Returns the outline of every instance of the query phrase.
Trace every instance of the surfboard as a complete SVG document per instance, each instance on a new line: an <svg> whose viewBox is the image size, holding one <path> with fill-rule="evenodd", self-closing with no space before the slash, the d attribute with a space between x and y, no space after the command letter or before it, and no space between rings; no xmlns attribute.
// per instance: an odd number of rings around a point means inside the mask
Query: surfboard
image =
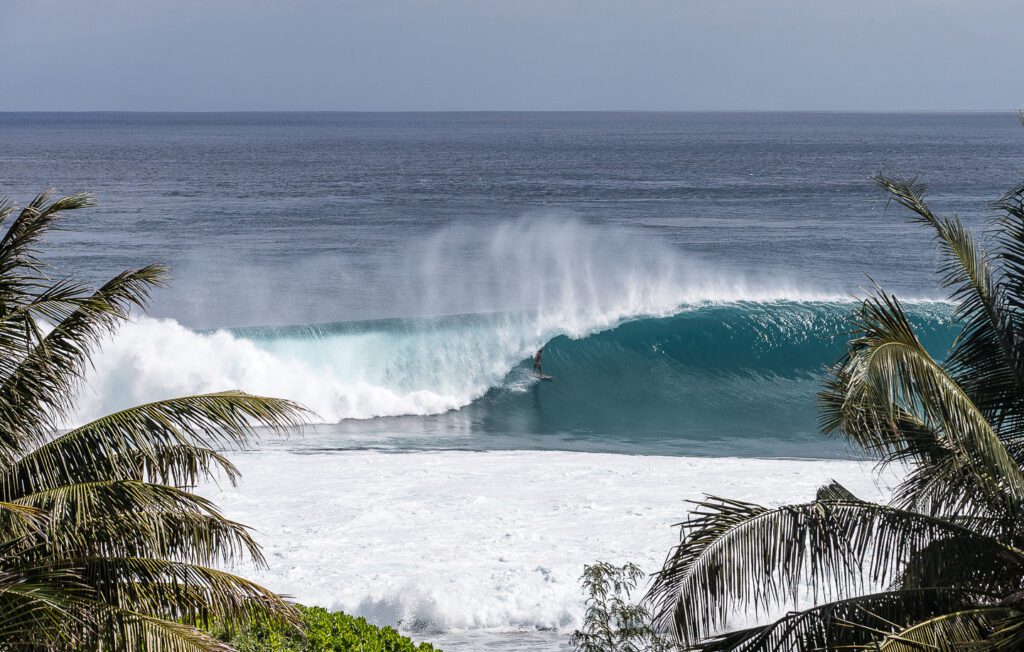
<svg viewBox="0 0 1024 652"><path fill-rule="evenodd" d="M534 374L534 377L542 381L551 381L553 380L553 376L542 374Z"/></svg>

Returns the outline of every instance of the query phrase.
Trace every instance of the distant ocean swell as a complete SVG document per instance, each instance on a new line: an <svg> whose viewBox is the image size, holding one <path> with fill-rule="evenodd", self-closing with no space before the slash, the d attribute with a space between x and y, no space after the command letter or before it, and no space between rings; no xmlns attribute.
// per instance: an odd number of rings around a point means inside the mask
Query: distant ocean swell
<svg viewBox="0 0 1024 652"><path fill-rule="evenodd" d="M476 314L424 319L395 319L275 328L192 331L173 321L142 318L127 325L98 358L77 420L85 420L134 403L175 395L232 388L293 399L311 408L322 422L404 415L429 415L470 407L495 422L529 419L543 413L546 429L716 433L762 424L766 435L813 429L813 398L824 366L838 359L851 326L849 301L773 300L688 303L654 315L607 314L560 324L535 313ZM928 347L941 354L956 334L951 308L945 303L914 303L909 309ZM530 356L545 344L544 370L556 379L539 387L531 375Z"/></svg>

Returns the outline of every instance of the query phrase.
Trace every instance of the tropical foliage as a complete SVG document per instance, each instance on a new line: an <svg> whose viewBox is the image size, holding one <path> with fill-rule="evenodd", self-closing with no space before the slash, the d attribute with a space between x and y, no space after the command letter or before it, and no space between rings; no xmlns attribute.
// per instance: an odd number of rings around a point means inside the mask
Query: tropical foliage
<svg viewBox="0 0 1024 652"><path fill-rule="evenodd" d="M296 622L297 613L275 593L217 568L242 559L262 563L261 552L245 527L226 518L209 502L189 490L215 474L234 482L239 472L218 450L252 441L259 425L280 429L296 425L303 415L295 404L233 392L170 399L127 409L69 430L63 426L72 416L84 372L97 345L148 300L150 290L165 280L165 268L156 265L125 271L94 290L70 277L55 277L40 257L40 238L60 225L65 214L93 203L86 194L56 199L43 193L19 211L8 201L0 201L0 222L8 227L0 242L0 650L137 650L168 652L230 649L223 643L188 623L233 623L255 615Z"/></svg>
<svg viewBox="0 0 1024 652"><path fill-rule="evenodd" d="M276 619L254 618L240 631L225 631L215 627L213 631L239 652L441 652L429 644L425 643L416 644L390 627L377 627L367 622L364 618L351 616L341 612L329 612L323 608L298 606L301 617L300 627L283 624Z"/></svg>
<svg viewBox="0 0 1024 652"><path fill-rule="evenodd" d="M934 235L942 258L941 281L955 303L963 329L942 361L922 347L901 302L878 288L856 311L856 332L845 356L832 370L821 399L824 429L880 457L881 464L905 465L906 475L888 505L864 501L836 483L821 488L813 502L771 508L712 496L697 504L650 592L659 625L675 632L684 644L698 650L873 650L1024 649L1024 308L1024 184L998 201L999 215L981 243L958 219L935 215L924 200L925 188L914 180L878 177L876 181ZM810 590L817 606L789 612L773 622L726 633L729 616L744 608L763 619L784 604L797 602L802 590Z"/></svg>
<svg viewBox="0 0 1024 652"><path fill-rule="evenodd" d="M630 596L645 573L636 565L630 562L621 567L605 562L600 562L585 566L581 579L587 596L586 603L587 607L581 629L574 632L569 642L576 652L670 652L679 648L675 643L652 628L651 613L643 602L633 602Z"/></svg>

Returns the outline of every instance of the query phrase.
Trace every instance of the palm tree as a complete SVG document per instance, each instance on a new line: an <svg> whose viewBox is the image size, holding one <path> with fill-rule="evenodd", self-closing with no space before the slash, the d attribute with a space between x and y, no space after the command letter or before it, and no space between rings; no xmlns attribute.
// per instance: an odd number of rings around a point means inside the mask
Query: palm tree
<svg viewBox="0 0 1024 652"><path fill-rule="evenodd" d="M234 483L239 472L218 450L254 441L258 425L280 430L299 424L304 412L291 402L252 396L238 391L176 398L130 408L66 431L62 426L71 416L89 358L102 338L112 333L167 275L158 264L124 272L93 291L71 278L52 280L39 252L40 239L69 211L92 205L91 196L79 195L56 199L45 192L18 212L10 201L0 201L0 223L9 224L0 244L0 650L117 650L167 652L229 649L194 625L231 624L255 614L295 622L297 613L282 598L256 584L217 568L236 561L264 562L258 546L245 527L224 517L211 502L189 491L202 480L221 475Z"/></svg>
<svg viewBox="0 0 1024 652"><path fill-rule="evenodd" d="M647 597L655 602L658 625L673 630L685 645L695 650L873 650L1024 649L1024 216L1024 184L997 202L1000 214L988 234L987 251L957 219L935 216L924 200L925 188L914 180L878 177L877 183L933 233L942 257L941 275L963 327L944 360L938 361L923 348L899 300L877 288L855 312L855 335L844 358L831 369L821 400L823 430L877 455L881 465L895 464L907 473L887 505L861 500L835 482L820 489L812 502L771 508L712 496L697 503ZM725 633L729 616L749 608L766 624ZM809 589L817 606L782 613L782 607Z"/></svg>

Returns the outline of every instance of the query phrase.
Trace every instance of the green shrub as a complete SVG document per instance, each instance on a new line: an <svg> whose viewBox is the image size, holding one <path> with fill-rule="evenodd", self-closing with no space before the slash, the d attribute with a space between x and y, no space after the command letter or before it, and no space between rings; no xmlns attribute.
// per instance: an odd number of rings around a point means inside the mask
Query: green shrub
<svg viewBox="0 0 1024 652"><path fill-rule="evenodd" d="M581 579L587 596L587 607L581 629L572 634L569 643L576 652L675 652L682 649L673 642L660 634L652 625L652 616L643 602L636 603L631 600L631 595L644 574L636 564L628 563L620 567L606 562L598 562L591 565L586 565Z"/></svg>
<svg viewBox="0 0 1024 652"><path fill-rule="evenodd" d="M269 620L252 620L243 631L229 633L224 631L214 632L220 639L229 643L239 652L442 652L427 643L416 644L390 627L376 627L363 618L351 616L341 612L331 612L319 607L300 607L304 634Z"/></svg>

